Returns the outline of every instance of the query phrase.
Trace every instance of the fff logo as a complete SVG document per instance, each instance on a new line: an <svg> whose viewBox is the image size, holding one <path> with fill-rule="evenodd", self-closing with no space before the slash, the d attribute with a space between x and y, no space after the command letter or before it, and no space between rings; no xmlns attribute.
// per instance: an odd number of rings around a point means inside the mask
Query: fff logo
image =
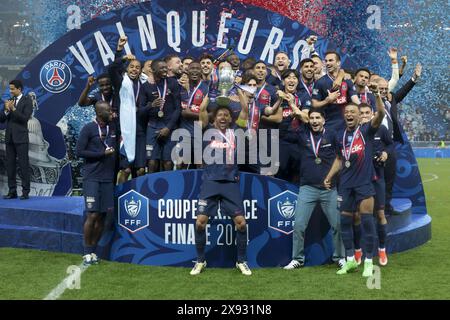
<svg viewBox="0 0 450 320"><path fill-rule="evenodd" d="M293 232L293 228L295 220L295 214L297 203L297 194L291 191L287 190L273 197L268 200L268 227L278 231L287 235Z"/></svg>
<svg viewBox="0 0 450 320"><path fill-rule="evenodd" d="M137 192L133 190L131 190L126 193L122 195L118 198L118 205L119 225L129 231L133 233L138 231L148 226L149 224L149 202L148 198Z"/></svg>

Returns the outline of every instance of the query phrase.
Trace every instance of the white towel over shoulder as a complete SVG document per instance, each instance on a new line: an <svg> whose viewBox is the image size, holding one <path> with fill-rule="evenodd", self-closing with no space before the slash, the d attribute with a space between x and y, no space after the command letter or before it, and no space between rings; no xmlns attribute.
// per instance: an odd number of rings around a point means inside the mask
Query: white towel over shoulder
<svg viewBox="0 0 450 320"><path fill-rule="evenodd" d="M120 112L121 146L122 151L124 149L129 163L133 162L135 158L136 130L136 99L133 87L133 83L126 73L123 78L122 85L120 91Z"/></svg>

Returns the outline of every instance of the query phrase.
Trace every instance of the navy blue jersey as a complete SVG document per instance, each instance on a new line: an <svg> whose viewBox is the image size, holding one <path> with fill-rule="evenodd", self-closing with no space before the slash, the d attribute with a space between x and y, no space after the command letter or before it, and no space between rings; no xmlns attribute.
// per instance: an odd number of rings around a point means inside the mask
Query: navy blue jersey
<svg viewBox="0 0 450 320"><path fill-rule="evenodd" d="M333 126L335 130L339 130L344 128L345 124L343 114L345 106L350 102L352 96L356 95L356 89L353 83L349 80L344 80L341 85L340 90L340 95L335 103L324 106L325 120L325 126ZM332 92L333 81L329 74L325 75L316 82L313 91L312 99L317 99L315 100L321 101L325 100L328 95L328 91Z"/></svg>
<svg viewBox="0 0 450 320"><path fill-rule="evenodd" d="M299 134L299 142L301 159L300 164L300 185L309 185L324 188L323 181L330 170L335 159L337 151L336 138L336 133L331 130L324 129L324 131L315 134L308 126L302 125ZM320 164L316 163L316 156L313 150L313 144L311 140L311 134L314 141L314 145L316 149L318 149L317 155L320 160ZM317 145L320 140L320 146Z"/></svg>
<svg viewBox="0 0 450 320"><path fill-rule="evenodd" d="M214 134L211 141L204 141L203 145L204 153L203 153L205 162L203 174L203 180L218 181L239 181L239 171L237 163L237 156L236 139L234 133L234 127L225 131L227 132L222 132L209 124L204 130L213 130L211 131L207 131ZM217 157L217 161L209 164L206 162L205 155L209 155L213 158Z"/></svg>
<svg viewBox="0 0 450 320"><path fill-rule="evenodd" d="M148 85L143 93L146 96L142 100L140 105L147 114L149 120L147 125L153 129L161 129L165 127L169 128L171 130L176 129L181 111L180 84L172 77L171 78L161 79L157 83ZM151 106L152 102L159 97L164 97L165 102L162 109L163 117L158 116L159 109Z"/></svg>
<svg viewBox="0 0 450 320"><path fill-rule="evenodd" d="M350 188L370 183L373 172L373 165L372 161L373 157L373 151L374 139L377 129L372 127L370 122L360 126L356 129L352 131L347 131L345 137L345 149L344 151L343 141L345 129L344 130L340 130L336 136L336 141L342 160L342 169L340 179L340 186L344 188ZM350 152L349 160L350 162L350 167L345 167L346 160L343 152ZM350 151L350 145L353 137L358 130L353 143Z"/></svg>
<svg viewBox="0 0 450 320"><path fill-rule="evenodd" d="M114 99L113 93L110 97L106 97L102 95L99 91L95 92L94 92L89 95L89 98L93 106L94 105L99 101L104 101L110 104L111 108L111 110L114 114L115 112L118 117L119 113L119 99Z"/></svg>
<svg viewBox="0 0 450 320"><path fill-rule="evenodd" d="M269 72L266 78L266 82L272 86L278 89L280 89L282 85L282 81L281 77L277 76L273 76L268 69Z"/></svg>
<svg viewBox="0 0 450 320"><path fill-rule="evenodd" d="M376 99L372 92L368 91L364 91L366 92L360 93L358 95L361 103L365 103L371 106L373 112L374 111L375 113L376 109Z"/></svg>
<svg viewBox="0 0 450 320"><path fill-rule="evenodd" d="M300 120L293 117L293 111L286 100L282 100L280 107L282 110L282 121L279 125L279 131L280 139L293 143L297 143L298 137L298 131L300 128ZM294 96L296 101L296 105L299 106L300 102L300 97L295 93Z"/></svg>
<svg viewBox="0 0 450 320"><path fill-rule="evenodd" d="M261 87L258 87L256 92L255 93L255 99L262 105L267 106L271 106L276 102L278 98L276 94L277 89L273 86L268 83L264 83Z"/></svg>
<svg viewBox="0 0 450 320"><path fill-rule="evenodd" d="M310 84L308 85L304 83L302 79L301 78L297 87L297 94L299 95L301 103L302 109L303 110L308 110L312 108L312 94L314 89L314 85L315 85L314 81Z"/></svg>
<svg viewBox="0 0 450 320"><path fill-rule="evenodd" d="M83 127L80 133L77 143L77 156L84 158L84 165L82 169L82 175L85 180L103 182L114 182L115 158L114 154L105 156L105 150L107 146L114 148L117 152L118 149L116 145L116 129L113 123L109 126L100 129L96 122L90 122Z"/></svg>
<svg viewBox="0 0 450 320"><path fill-rule="evenodd" d="M208 83L202 80L197 86L190 88L189 93L183 86L180 93L181 99L181 106L182 110L190 109L191 112L199 114L200 110L200 106L203 100L208 93L209 89ZM194 131L194 121L197 121L191 119L185 118L181 115L180 122L180 127L188 130L193 137Z"/></svg>

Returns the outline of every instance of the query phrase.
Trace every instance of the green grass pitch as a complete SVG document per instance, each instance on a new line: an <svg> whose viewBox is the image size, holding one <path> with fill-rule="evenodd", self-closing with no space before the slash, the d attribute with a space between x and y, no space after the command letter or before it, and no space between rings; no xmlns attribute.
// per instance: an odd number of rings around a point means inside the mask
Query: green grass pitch
<svg viewBox="0 0 450 320"><path fill-rule="evenodd" d="M449 242L450 218L450 159L418 159L426 194L428 212L432 218L432 240L420 247L405 252L389 255L389 266L381 268L381 289L367 289L366 279L361 277L362 267L358 272L343 276L336 276L336 266L328 265L287 271L277 268L254 269L252 277L246 277L240 274L237 269L221 269L207 268L201 275L194 277L189 275L190 268L153 267L102 261L100 265L92 266L81 275L80 289L67 289L59 299L172 299L176 300L193 299L236 299L240 300L251 299L450 299L450 270L449 266L450 250ZM11 248L0 248L0 299L42 299L67 276L66 271L68 266L81 264L81 257L77 255Z"/></svg>

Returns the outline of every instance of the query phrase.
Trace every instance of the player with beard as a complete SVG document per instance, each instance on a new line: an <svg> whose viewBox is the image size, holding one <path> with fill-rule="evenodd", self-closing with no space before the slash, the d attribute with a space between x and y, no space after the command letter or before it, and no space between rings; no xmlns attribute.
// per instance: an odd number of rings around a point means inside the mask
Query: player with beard
<svg viewBox="0 0 450 320"><path fill-rule="evenodd" d="M274 74L269 75L267 82L277 88L280 89L282 84L282 75L283 71L288 69L291 62L287 53L282 51L280 51L275 55L274 62Z"/></svg>
<svg viewBox="0 0 450 320"><path fill-rule="evenodd" d="M169 78L173 78L178 79L181 77L183 70L183 66L181 60L179 56L175 54L170 54L165 57L164 60L166 62L168 71L167 73L167 77Z"/></svg>
<svg viewBox="0 0 450 320"><path fill-rule="evenodd" d="M374 95L370 91L368 87L371 74L369 70L365 68L361 68L356 71L354 84L355 84L356 91L358 95L360 102L363 103L370 105L373 111L376 107L376 100Z"/></svg>
<svg viewBox="0 0 450 320"><path fill-rule="evenodd" d="M263 104L256 97L260 91L258 88L258 80L254 73L248 71L244 73L242 80L242 84L256 89L255 93L251 93L240 89L237 90L240 104L240 111L239 116L236 122L237 125L247 130L249 134L246 141L246 164L240 166L240 170L260 174L264 174L265 172L261 170L261 164L258 157L258 149L267 147L265 143L261 143L259 134L260 122L264 119L268 121L276 122L278 117L274 115L277 111L276 109L279 105L272 107L267 104ZM256 141L256 149L252 148L251 145L253 142L253 147ZM252 163L254 159L257 163Z"/></svg>
<svg viewBox="0 0 450 320"><path fill-rule="evenodd" d="M232 68L232 69L235 73L235 77L242 77L243 72L240 69L240 60L238 55L234 53L231 53L226 59L230 64Z"/></svg>
<svg viewBox="0 0 450 320"><path fill-rule="evenodd" d="M92 76L89 76L85 89L82 92L78 101L79 106L91 106L95 105L99 101L104 101L110 104L113 114L113 119L118 118L118 107L119 101L114 100L114 94L110 76L106 73L99 75L97 79ZM89 95L89 91L90 91L95 81L97 81L99 92Z"/></svg>
<svg viewBox="0 0 450 320"><path fill-rule="evenodd" d="M326 73L324 65L322 60L318 54L315 54L311 56L311 60L313 60L314 66L314 77L315 81L316 81L323 77Z"/></svg>
<svg viewBox="0 0 450 320"><path fill-rule="evenodd" d="M374 137L385 115L384 105L376 85L372 85L371 89L376 97L377 112L370 122L361 125L360 120L361 116L358 106L352 103L346 106L344 115L346 127L337 133L337 143L340 150L338 156L342 161L337 162L332 168L325 179L324 183L327 187L331 186L331 180L337 172L341 170L339 185L339 195L342 201L340 205L341 217L341 232L347 256L347 261L337 273L340 275L345 274L357 268L357 263L354 256L353 229L353 218L356 212L360 213L365 246L365 255L363 277L373 276L373 264L372 260L374 243L375 227L373 219L374 199L375 192L371 181L373 170L372 156L373 152Z"/></svg>
<svg viewBox="0 0 450 320"><path fill-rule="evenodd" d="M182 70L183 72L187 72L187 69L190 64L190 63L194 62L195 59L194 58L190 56L187 56L182 59Z"/></svg>
<svg viewBox="0 0 450 320"><path fill-rule="evenodd" d="M200 107L203 101L208 94L209 87L206 81L202 81L202 72L200 63L196 62L193 62L188 66L187 73L189 80L186 86L181 89L181 106L182 110L181 112L180 127L189 131L189 137L183 137L183 139L190 139L191 147L191 153L190 160L186 163L183 164L179 167L184 169L189 168L195 168L194 159L194 122L199 120Z"/></svg>
<svg viewBox="0 0 450 320"><path fill-rule="evenodd" d="M168 78L167 64L162 60L154 60L151 66L155 83L150 85L143 93L144 97L142 100L141 111L140 115L142 119L148 119L148 124L146 142L146 158L148 166L148 173L172 170L174 165L171 159L171 152L174 145L170 138L172 130L176 129L181 111L180 86L175 78Z"/></svg>
<svg viewBox="0 0 450 320"><path fill-rule="evenodd" d="M300 98L297 92L297 88L300 76L296 70L288 69L283 72L282 76L284 91L277 91L278 99L275 103L274 108L276 108L278 103L280 107L277 112L280 138L279 142L280 166L276 177L287 180L293 181L295 177L291 172L298 173L299 156L298 147L298 132L301 120L307 123L308 115L307 111L301 111L302 106Z"/></svg>
<svg viewBox="0 0 450 320"><path fill-rule="evenodd" d="M113 198L114 189L115 159L114 155L117 149L117 145L116 132L113 126L109 126L112 119L112 113L110 105L104 101L98 101L95 106L96 117L94 121L87 124L82 128L76 148L78 156L84 158L83 172L83 193L85 200L86 214L86 220L83 227L84 241L83 265L98 264L98 258L95 252L97 244L101 237L104 226L105 217L108 211L112 211L114 207Z"/></svg>
<svg viewBox="0 0 450 320"><path fill-rule="evenodd" d="M213 125L209 124L208 113L206 107L208 98L206 97L201 107L200 116L200 120L204 129L209 128L208 133L212 133L211 141L206 141L205 152L215 153L214 159L210 159L204 158L205 162L199 196L195 235L195 239L197 254L197 260L190 274L195 275L199 275L206 266L205 250L206 244L206 227L210 216L213 217L217 214L218 203L220 200L220 205L221 213L232 217L237 231L236 239L237 253L237 259L236 266L240 271L244 275L250 276L252 273L246 262L247 240L247 229L239 183L239 172L236 160L236 140L232 126L231 111L228 107L220 106L214 110L213 117ZM220 157L220 161L216 161L218 156Z"/></svg>
<svg viewBox="0 0 450 320"><path fill-rule="evenodd" d="M215 102L215 99L218 94L219 77L215 66L213 62L214 60L212 55L205 53L199 59L202 70L202 80L208 83L209 89L209 97L212 102Z"/></svg>
<svg viewBox="0 0 450 320"><path fill-rule="evenodd" d="M327 218L332 230L334 248L333 261L338 262L343 258L345 254L340 233L339 226L340 217L337 208L337 193L334 180L328 190L323 184L325 177L331 169L334 162L341 161L336 157L337 149L335 132L324 129L325 118L322 110L310 109L308 114L309 116L309 124L302 125L299 134L299 141L301 161L300 162L300 186L295 215L295 220L293 236L292 261L283 268L287 270L303 267L305 262L304 242L305 236L305 232L315 207L319 203L323 211Z"/></svg>
<svg viewBox="0 0 450 320"><path fill-rule="evenodd" d="M276 93L276 88L266 81L267 77L269 71L265 62L260 60L255 62L252 69L257 81L257 90L254 97L255 101L260 105L265 107L273 107L275 102L279 99ZM267 141L264 143L260 143L263 141L259 141L259 148L267 148L267 150L262 150L261 153L269 155L269 151L271 150L271 143L278 143L273 136L272 130L278 127L278 117L270 116L272 117L261 117L259 124L259 128L266 130L267 134ZM276 174L273 172L266 172L270 175Z"/></svg>
<svg viewBox="0 0 450 320"><path fill-rule="evenodd" d="M312 95L314 87L315 82L314 77L314 72L315 68L313 59L308 58L301 61L300 64L301 76L297 90L300 97L303 109L311 109L312 99Z"/></svg>
<svg viewBox="0 0 450 320"><path fill-rule="evenodd" d="M325 126L335 130L339 130L345 127L345 122L343 116L343 109L351 100L354 104L358 105L360 102L355 90L354 84L349 80L343 80L338 87L338 77L340 74L340 57L338 53L334 52L327 52L325 56L325 63L327 71L327 74L318 80L315 84L312 99L312 106L315 108L324 108L324 111L326 118Z"/></svg>

